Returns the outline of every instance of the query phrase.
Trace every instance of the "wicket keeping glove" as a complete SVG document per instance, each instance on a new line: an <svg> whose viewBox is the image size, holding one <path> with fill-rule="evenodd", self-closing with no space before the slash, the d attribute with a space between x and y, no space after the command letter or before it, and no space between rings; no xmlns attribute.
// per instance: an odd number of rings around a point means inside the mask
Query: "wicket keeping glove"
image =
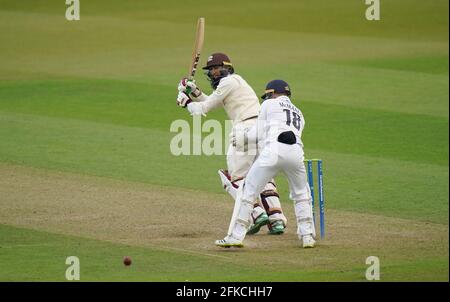
<svg viewBox="0 0 450 302"><path fill-rule="evenodd" d="M232 146L238 151L244 151L247 149L248 143L248 138L247 136L248 128L237 125L232 129L231 142Z"/></svg>

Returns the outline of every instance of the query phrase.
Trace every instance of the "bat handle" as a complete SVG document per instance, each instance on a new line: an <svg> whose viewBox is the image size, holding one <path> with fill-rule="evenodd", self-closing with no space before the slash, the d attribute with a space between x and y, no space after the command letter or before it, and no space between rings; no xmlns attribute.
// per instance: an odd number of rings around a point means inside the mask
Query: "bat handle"
<svg viewBox="0 0 450 302"><path fill-rule="evenodd" d="M185 80L188 81L186 82L193 81L194 77L195 70L195 66L194 69L190 76L187 76L189 77ZM185 91L188 96L189 96L192 91L191 87L189 86L187 86Z"/></svg>

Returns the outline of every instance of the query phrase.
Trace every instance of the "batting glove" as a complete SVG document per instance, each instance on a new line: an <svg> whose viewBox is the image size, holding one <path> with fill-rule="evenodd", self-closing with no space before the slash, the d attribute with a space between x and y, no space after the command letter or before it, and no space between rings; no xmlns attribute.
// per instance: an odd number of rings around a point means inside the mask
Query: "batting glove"
<svg viewBox="0 0 450 302"><path fill-rule="evenodd" d="M184 92L181 92L181 90L178 94L177 101L177 105L181 107L186 108L188 104L192 102L191 98Z"/></svg>
<svg viewBox="0 0 450 302"><path fill-rule="evenodd" d="M201 91L197 86L195 82L195 80L189 80L186 78L184 78L180 80L178 87L178 91L183 92L194 97L196 97L200 96L202 92Z"/></svg>

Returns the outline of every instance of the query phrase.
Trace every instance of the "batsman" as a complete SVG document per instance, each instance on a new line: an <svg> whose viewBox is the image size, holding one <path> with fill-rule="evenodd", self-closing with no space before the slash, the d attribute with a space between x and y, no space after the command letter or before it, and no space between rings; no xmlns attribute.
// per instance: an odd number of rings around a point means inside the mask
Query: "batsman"
<svg viewBox="0 0 450 302"><path fill-rule="evenodd" d="M212 94L207 95L196 85L195 81L184 78L179 82L177 104L186 109L193 115L206 115L209 111L223 107L233 124L227 155L227 170L219 170L218 173L221 179L223 187L235 200L235 205L232 217L237 217L240 203L237 197L238 188L242 185L247 174L258 153L258 144L248 145L248 149L244 152L237 150L232 143L232 133L237 129L250 129L256 123L260 109L259 101L255 92L243 78L235 73L234 68L228 56L222 53L214 53L207 58L207 64L203 68L213 89ZM272 178L265 186L257 201L253 205L251 215L253 223L246 234L256 234L262 226L267 225L269 229L268 234L283 234L288 220L283 213L275 183ZM229 233L232 231L230 226Z"/></svg>

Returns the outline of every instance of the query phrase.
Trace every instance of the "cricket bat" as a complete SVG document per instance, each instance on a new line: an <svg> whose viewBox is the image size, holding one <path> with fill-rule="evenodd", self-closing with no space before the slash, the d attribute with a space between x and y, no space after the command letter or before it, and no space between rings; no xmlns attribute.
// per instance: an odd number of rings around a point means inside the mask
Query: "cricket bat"
<svg viewBox="0 0 450 302"><path fill-rule="evenodd" d="M188 80L193 80L195 75L201 52L203 46L204 38L205 24L205 20L202 16L198 19L197 26L195 40L194 48L193 51L191 64L189 68L188 75ZM191 92L186 90L187 94Z"/></svg>

